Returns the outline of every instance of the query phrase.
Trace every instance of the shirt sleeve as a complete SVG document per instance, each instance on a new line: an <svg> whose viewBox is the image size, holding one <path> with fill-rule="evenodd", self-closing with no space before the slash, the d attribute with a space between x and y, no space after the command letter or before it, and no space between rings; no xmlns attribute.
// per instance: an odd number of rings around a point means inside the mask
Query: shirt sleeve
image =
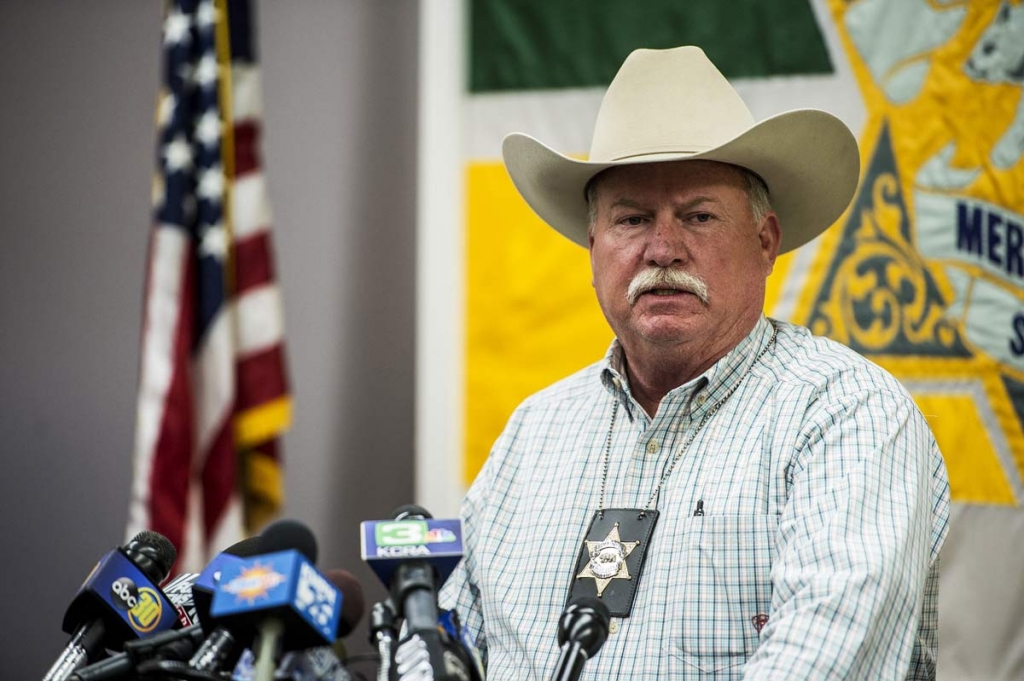
<svg viewBox="0 0 1024 681"><path fill-rule="evenodd" d="M886 389L867 389L856 394L814 401L809 407L787 475L788 499L780 518L771 575L773 592L769 618L760 635L760 645L745 667L744 679L840 678L845 679L877 679L934 678L938 553L948 528L949 487L943 460L928 426L908 394Z"/></svg>

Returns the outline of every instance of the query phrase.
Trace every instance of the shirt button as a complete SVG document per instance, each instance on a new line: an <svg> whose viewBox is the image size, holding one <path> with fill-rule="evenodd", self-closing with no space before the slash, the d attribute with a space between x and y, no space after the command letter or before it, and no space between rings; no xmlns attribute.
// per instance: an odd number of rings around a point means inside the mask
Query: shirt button
<svg viewBox="0 0 1024 681"><path fill-rule="evenodd" d="M702 393L701 393L697 395L696 400L697 404L702 406L706 403L707 399L706 394Z"/></svg>
<svg viewBox="0 0 1024 681"><path fill-rule="evenodd" d="M617 633L620 627L620 622L618 618L611 618L609 625L609 633L613 634Z"/></svg>
<svg viewBox="0 0 1024 681"><path fill-rule="evenodd" d="M659 451L660 447L657 442L652 440L648 442L646 449L647 453L651 454L655 454Z"/></svg>

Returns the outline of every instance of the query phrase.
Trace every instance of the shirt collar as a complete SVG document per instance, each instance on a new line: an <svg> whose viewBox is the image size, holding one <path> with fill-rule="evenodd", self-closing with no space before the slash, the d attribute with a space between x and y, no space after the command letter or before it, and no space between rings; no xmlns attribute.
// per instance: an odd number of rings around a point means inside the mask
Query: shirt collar
<svg viewBox="0 0 1024 681"><path fill-rule="evenodd" d="M749 334L731 350L702 374L666 394L661 403L685 401L691 417L698 418L731 391L736 382L743 378L774 337L775 326L762 314ZM630 394L624 350L616 337L612 342L604 358L601 380L606 390L626 408L632 420L636 412L643 413Z"/></svg>

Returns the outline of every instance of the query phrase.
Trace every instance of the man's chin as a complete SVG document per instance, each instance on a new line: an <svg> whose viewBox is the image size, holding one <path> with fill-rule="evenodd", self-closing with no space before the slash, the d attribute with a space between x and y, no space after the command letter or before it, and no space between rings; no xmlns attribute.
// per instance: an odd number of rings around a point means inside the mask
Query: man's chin
<svg viewBox="0 0 1024 681"><path fill-rule="evenodd" d="M634 320L633 329L637 336L648 342L661 344L666 343L671 344L689 340L699 333L704 325L704 320L701 315L694 313L685 314L677 312L671 314L647 314Z"/></svg>

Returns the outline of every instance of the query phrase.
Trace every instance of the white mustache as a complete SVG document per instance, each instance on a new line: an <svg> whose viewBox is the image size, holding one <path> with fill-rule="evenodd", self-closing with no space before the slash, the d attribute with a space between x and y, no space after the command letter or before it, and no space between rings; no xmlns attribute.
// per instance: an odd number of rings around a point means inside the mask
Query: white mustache
<svg viewBox="0 0 1024 681"><path fill-rule="evenodd" d="M694 294L707 306L708 298L707 284L702 278L679 269L656 267L648 267L635 275L627 289L626 298L630 307L634 306L641 295L653 290L664 289L671 289L684 291Z"/></svg>

